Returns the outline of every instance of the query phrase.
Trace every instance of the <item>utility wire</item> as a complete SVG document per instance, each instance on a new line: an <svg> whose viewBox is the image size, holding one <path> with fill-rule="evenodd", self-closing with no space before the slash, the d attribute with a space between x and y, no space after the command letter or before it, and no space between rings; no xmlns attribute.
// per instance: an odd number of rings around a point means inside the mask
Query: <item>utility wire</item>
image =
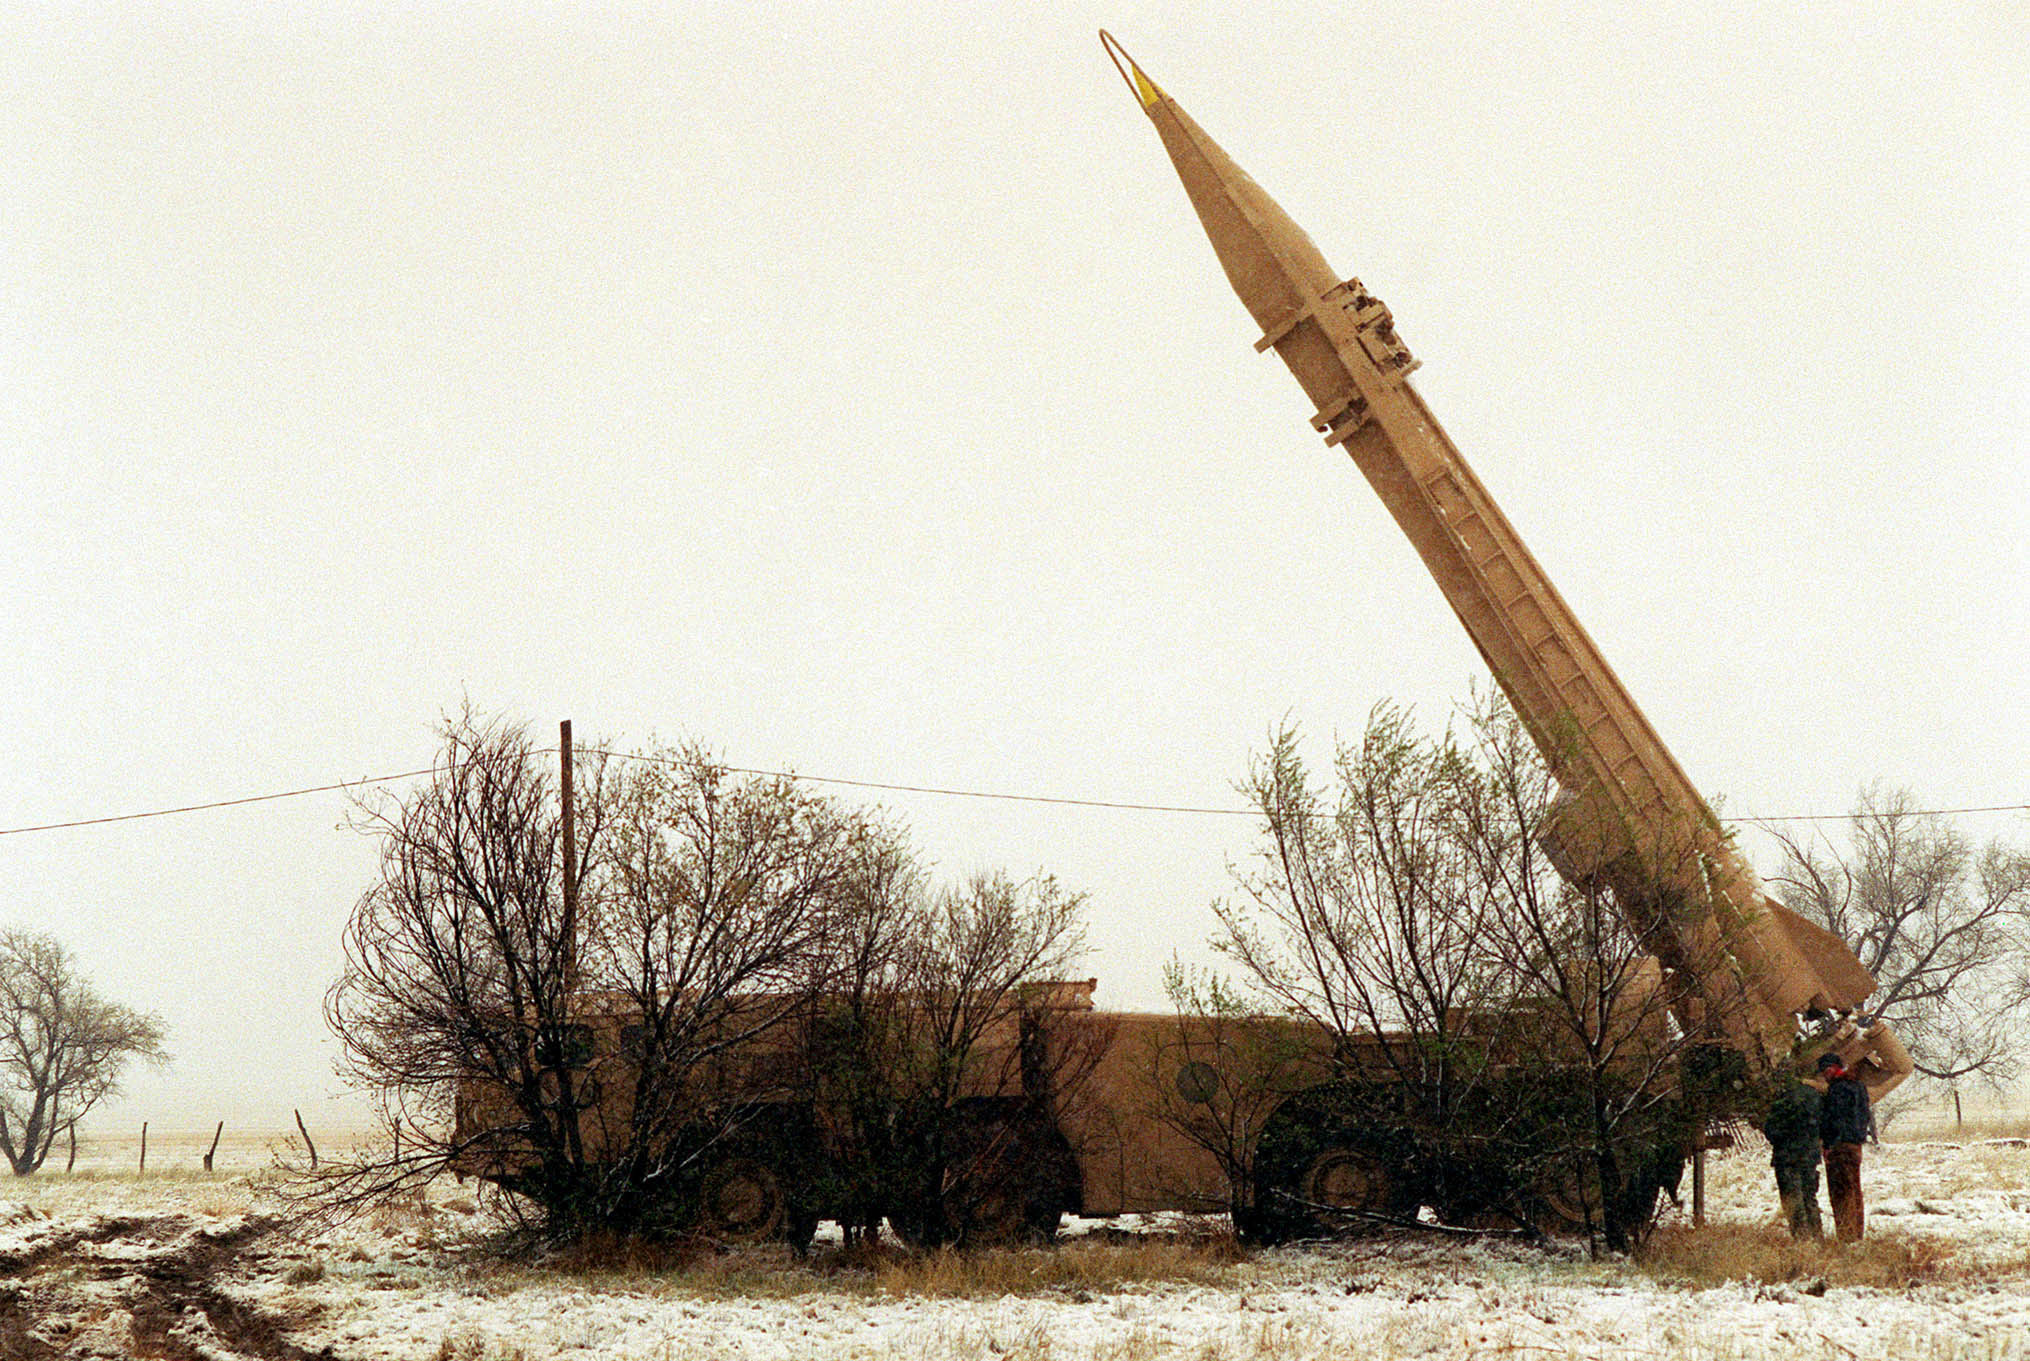
<svg viewBox="0 0 2030 1361"><path fill-rule="evenodd" d="M903 792L988 800L1124 810L1226 816L1258 816L1258 810L1098 800L1060 796L1032 795L931 786L910 785L801 774L793 771L773 770L722 765L721 769L735 774L891 792ZM674 765L682 762L643 753L618 752L597 748L579 748L579 752L619 759ZM556 748L546 748L543 754L555 754Z"/></svg>
<svg viewBox="0 0 2030 1361"><path fill-rule="evenodd" d="M876 790L993 800L1137 811L1249 817L1260 816L1260 810L1099 800L1059 796L1047 796L900 784L808 775L790 771L725 766L720 768L736 774ZM1910 810L1910 816L1943 816L1989 812L2030 811L2030 804L2017 804ZM1848 820L1852 813L1728 817L1721 821L1748 823ZM682 764L672 759L643 753L619 752L596 748L578 748L582 752L615 759L643 761L661 764ZM558 748L541 748L540 754L557 754Z"/></svg>
<svg viewBox="0 0 2030 1361"><path fill-rule="evenodd" d="M403 773L379 776L292 790L147 811L36 825L0 829L0 836L55 830L160 817L277 800L336 790L352 789L413 778L432 773L430 768Z"/></svg>
<svg viewBox="0 0 2030 1361"><path fill-rule="evenodd" d="M1237 817L1260 817L1260 810L1023 794L808 775L788 771L728 766L721 767L730 773L878 791L1126 811ZM290 790L146 811L0 829L0 836L14 835L156 818L278 800L332 791L357 789L431 775L435 767ZM1728 817L1725 821L1752 824L1786 822L1844 821L1852 817L1850 813ZM1912 816L1943 816L1995 812L2030 811L2030 803L1911 810ZM669 758L583 747L581 753L673 765ZM531 754L555 754L556 748L537 748Z"/></svg>
<svg viewBox="0 0 2030 1361"><path fill-rule="evenodd" d="M1908 810L1905 816L1946 816L1993 812L2030 811L2030 804L1998 805ZM1806 821L1844 821L1854 818L1854 813L1756 816L1748 815L1721 819L1725 821L1745 823L1760 823Z"/></svg>

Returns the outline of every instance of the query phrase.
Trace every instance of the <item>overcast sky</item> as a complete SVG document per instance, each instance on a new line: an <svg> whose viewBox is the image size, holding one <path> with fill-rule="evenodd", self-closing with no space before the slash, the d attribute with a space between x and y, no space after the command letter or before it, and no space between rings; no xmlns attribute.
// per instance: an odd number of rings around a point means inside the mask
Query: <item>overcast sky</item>
<svg viewBox="0 0 2030 1361"><path fill-rule="evenodd" d="M1841 812L1877 777L1938 806L2029 804L2030 36L2021 6L1080 3L1037 5L7 7L0 21L0 828L274 792L427 766L438 715L465 702L587 740L701 739L734 764L862 780L1123 801L1238 806L1233 783L1286 715L1321 748L1391 698L1441 724L1482 668L1416 557L1353 467L1308 430L1309 406L1232 297L1154 135L1095 40L1102 23L1309 230L1335 266L1391 303L1425 395L1694 779L1738 816ZM373 852L331 794L147 821L0 837L0 920L61 936L105 993L165 1018L175 1063L137 1076L101 1126L342 1121L320 1004ZM884 795L941 872L1049 870L1088 893L1102 1005L1154 1007L1172 950L1198 957L1248 820ZM1961 818L1971 833L2030 840L2021 814Z"/></svg>

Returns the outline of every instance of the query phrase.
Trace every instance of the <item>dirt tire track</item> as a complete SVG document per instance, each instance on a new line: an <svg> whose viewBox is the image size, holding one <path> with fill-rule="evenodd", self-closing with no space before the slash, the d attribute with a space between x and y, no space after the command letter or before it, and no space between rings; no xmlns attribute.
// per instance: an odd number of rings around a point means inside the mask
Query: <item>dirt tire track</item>
<svg viewBox="0 0 2030 1361"><path fill-rule="evenodd" d="M308 1349L288 1340L291 1320L229 1295L218 1283L248 1247L278 1227L274 1218L253 1215L216 1232L200 1229L184 1216L125 1217L58 1234L0 1266L0 1361L56 1361L76 1355L103 1355L104 1327L77 1336L76 1317L101 1309L106 1300L86 1300L75 1288L40 1283L33 1276L55 1264L62 1254L122 1240L158 1243L174 1235L175 1245L137 1259L103 1259L93 1276L107 1283L118 1306L124 1309L136 1354L170 1361L218 1361L223 1353L261 1361L336 1361L332 1348Z"/></svg>
<svg viewBox="0 0 2030 1361"><path fill-rule="evenodd" d="M335 1354L329 1346L313 1351L287 1340L288 1320L230 1296L215 1283L248 1245L274 1230L277 1221L267 1217L251 1217L223 1233L201 1236L182 1251L149 1260L141 1274L147 1294L133 1305L132 1324L137 1340L157 1348L160 1355L180 1361L212 1361L213 1353L184 1337L184 1322L193 1312L202 1318L211 1333L236 1352L260 1361L334 1361Z"/></svg>
<svg viewBox="0 0 2030 1361"><path fill-rule="evenodd" d="M62 1230L36 1243L25 1252L0 1253L0 1277L27 1275L37 1270L51 1259L73 1252L80 1247L109 1242L128 1235L138 1229L162 1224L163 1220L131 1216L115 1216L98 1219L84 1228Z"/></svg>

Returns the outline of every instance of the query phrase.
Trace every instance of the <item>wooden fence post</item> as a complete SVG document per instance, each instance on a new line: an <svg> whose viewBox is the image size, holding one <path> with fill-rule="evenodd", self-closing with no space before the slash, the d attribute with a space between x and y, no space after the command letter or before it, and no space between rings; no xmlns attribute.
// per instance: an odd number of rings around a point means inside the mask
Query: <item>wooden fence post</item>
<svg viewBox="0 0 2030 1361"><path fill-rule="evenodd" d="M1702 1143L1693 1151L1693 1227L1703 1227L1706 1221L1706 1150Z"/></svg>
<svg viewBox="0 0 2030 1361"><path fill-rule="evenodd" d="M141 1128L139 1163L139 1174L145 1175L147 1148L147 1138L148 1122L144 1121Z"/></svg>
<svg viewBox="0 0 2030 1361"><path fill-rule="evenodd" d="M69 1147L69 1154L66 1169L66 1174L73 1173L77 1152L77 1145L75 1127L74 1123L68 1127Z"/></svg>
<svg viewBox="0 0 2030 1361"><path fill-rule="evenodd" d="M317 1152L305 1125L299 1109L293 1111L297 1125L308 1150L311 1167L314 1171L318 1164L318 1157Z"/></svg>
<svg viewBox="0 0 2030 1361"><path fill-rule="evenodd" d="M203 1169L207 1172L213 1171L213 1160L222 1132L223 1122L221 1119L215 1129L214 1138L208 1150L203 1156Z"/></svg>

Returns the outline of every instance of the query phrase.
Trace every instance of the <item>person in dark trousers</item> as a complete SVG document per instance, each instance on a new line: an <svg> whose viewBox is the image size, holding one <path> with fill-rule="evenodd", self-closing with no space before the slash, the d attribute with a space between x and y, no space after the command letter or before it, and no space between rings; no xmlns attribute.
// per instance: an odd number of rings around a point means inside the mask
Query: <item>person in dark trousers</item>
<svg viewBox="0 0 2030 1361"><path fill-rule="evenodd" d="M1780 1200L1792 1237L1816 1241L1824 1235L1818 1200L1819 1185L1821 1094L1793 1073L1772 1103L1762 1127L1773 1151L1771 1161Z"/></svg>
<svg viewBox="0 0 2030 1361"><path fill-rule="evenodd" d="M1817 1061L1819 1075L1828 1084L1820 1105L1819 1134L1824 1156L1826 1183L1837 1235L1841 1242L1857 1242L1863 1237L1865 1217L1861 1181L1862 1146L1872 1133L1873 1122L1871 1102L1865 1085L1850 1073L1835 1054L1822 1054Z"/></svg>

